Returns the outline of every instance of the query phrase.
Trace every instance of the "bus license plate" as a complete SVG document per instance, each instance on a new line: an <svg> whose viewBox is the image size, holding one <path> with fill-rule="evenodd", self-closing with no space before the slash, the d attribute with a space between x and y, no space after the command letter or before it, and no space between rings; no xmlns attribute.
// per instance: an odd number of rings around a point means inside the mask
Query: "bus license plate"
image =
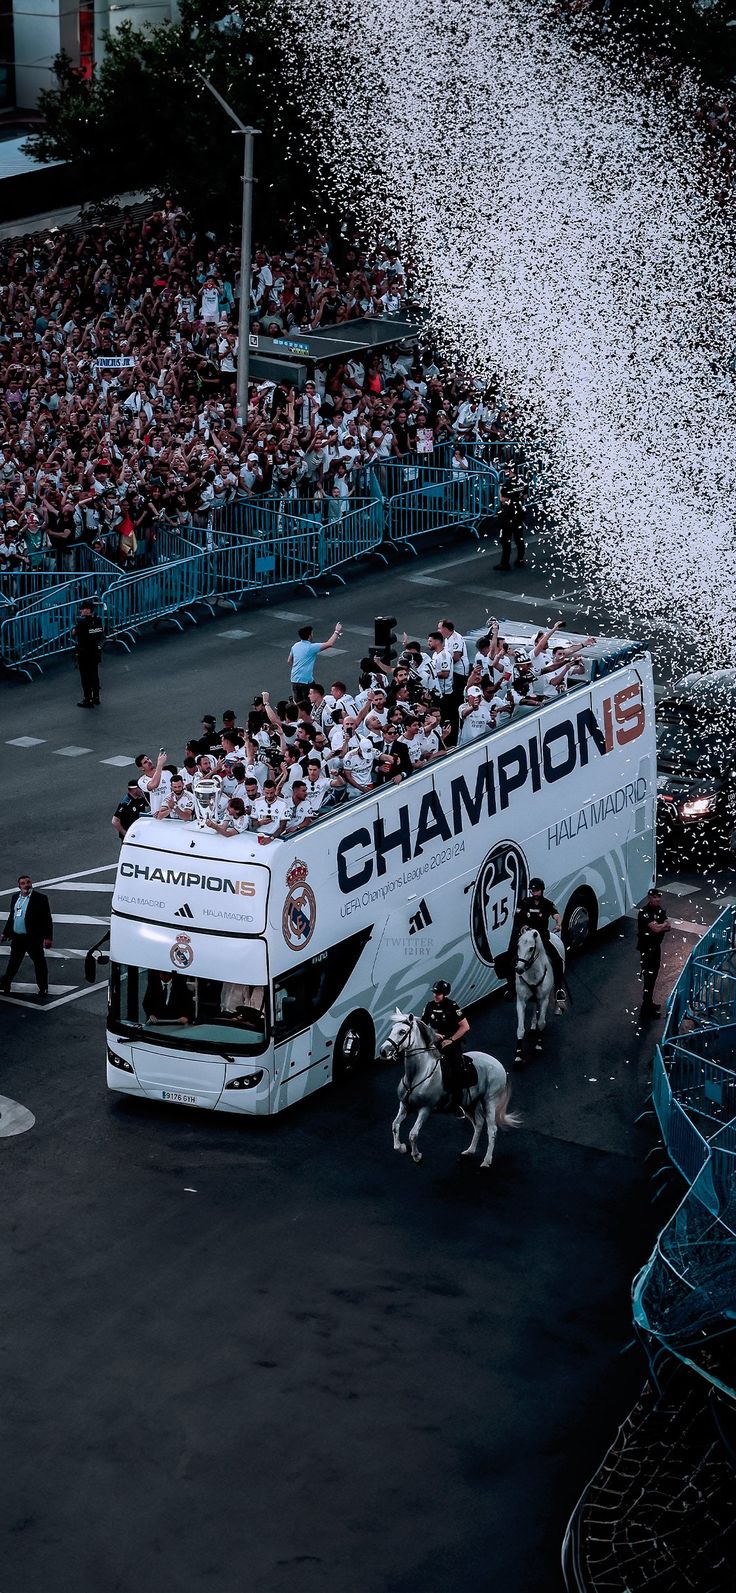
<svg viewBox="0 0 736 1593"><path fill-rule="evenodd" d="M197 1105L197 1097L192 1094L188 1094L180 1091L162 1090L162 1099L171 1102L178 1104L193 1105Z"/></svg>

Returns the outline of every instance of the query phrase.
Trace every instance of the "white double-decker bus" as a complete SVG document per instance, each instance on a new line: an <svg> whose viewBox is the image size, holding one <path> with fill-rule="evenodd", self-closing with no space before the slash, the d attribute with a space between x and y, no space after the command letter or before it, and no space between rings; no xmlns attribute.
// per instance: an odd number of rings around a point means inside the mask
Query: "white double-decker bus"
<svg viewBox="0 0 736 1593"><path fill-rule="evenodd" d="M617 920L644 896L654 877L656 758L651 660L633 644L601 640L587 657L590 680L407 778L326 812L301 834L263 846L250 832L229 840L206 828L145 818L136 821L122 844L112 908L107 1080L114 1091L227 1112L273 1115L351 1068L372 1059L394 1008L420 1010L438 976L450 980L454 998L467 1007L499 985L494 959L507 948L516 905L537 873L562 912L566 941L581 944L598 928Z"/></svg>

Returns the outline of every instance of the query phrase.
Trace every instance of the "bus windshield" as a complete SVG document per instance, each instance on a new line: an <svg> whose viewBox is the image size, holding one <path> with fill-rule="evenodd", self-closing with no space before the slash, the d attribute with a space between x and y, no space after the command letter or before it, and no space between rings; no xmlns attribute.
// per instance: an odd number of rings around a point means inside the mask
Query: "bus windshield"
<svg viewBox="0 0 736 1593"><path fill-rule="evenodd" d="M110 983L110 1024L123 1034L134 1030L137 1038L146 1038L158 1044L204 1050L257 1052L264 1049L268 1036L266 990L262 985L254 986L206 978L187 977L178 973L168 973L112 962Z"/></svg>

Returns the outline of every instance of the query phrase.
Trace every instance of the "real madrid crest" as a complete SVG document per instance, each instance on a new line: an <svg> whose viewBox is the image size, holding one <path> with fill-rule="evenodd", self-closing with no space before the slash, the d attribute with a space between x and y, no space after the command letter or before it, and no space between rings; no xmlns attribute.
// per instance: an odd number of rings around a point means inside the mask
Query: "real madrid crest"
<svg viewBox="0 0 736 1593"><path fill-rule="evenodd" d="M316 899L313 891L307 883L308 866L296 858L287 873L286 880L288 892L284 905L282 917L282 928L285 941L291 950L300 950L307 945L313 934L316 922Z"/></svg>
<svg viewBox="0 0 736 1593"><path fill-rule="evenodd" d="M194 958L194 951L190 942L190 938L186 933L178 934L175 942L170 951L170 960L176 969L185 970L191 966Z"/></svg>

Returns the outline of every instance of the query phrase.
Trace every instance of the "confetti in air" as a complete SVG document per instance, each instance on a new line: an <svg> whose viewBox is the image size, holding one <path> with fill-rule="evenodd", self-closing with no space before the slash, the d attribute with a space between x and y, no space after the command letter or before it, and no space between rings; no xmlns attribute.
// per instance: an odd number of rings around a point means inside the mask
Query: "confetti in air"
<svg viewBox="0 0 736 1593"><path fill-rule="evenodd" d="M513 399L536 448L544 447L554 487L550 506L564 564L622 625L648 635L655 619L671 638L672 671L686 662L695 642L700 667L735 662L736 501L736 305L732 230L698 141L694 83L666 99L654 86L643 88L619 51L608 60L578 47L567 25L550 20L550 8L533 0L491 0L473 9L458 0L322 0L317 16L284 0L303 100L331 192L369 235L393 240L411 257L420 297L431 311L436 342L460 370L497 383Z"/></svg>

